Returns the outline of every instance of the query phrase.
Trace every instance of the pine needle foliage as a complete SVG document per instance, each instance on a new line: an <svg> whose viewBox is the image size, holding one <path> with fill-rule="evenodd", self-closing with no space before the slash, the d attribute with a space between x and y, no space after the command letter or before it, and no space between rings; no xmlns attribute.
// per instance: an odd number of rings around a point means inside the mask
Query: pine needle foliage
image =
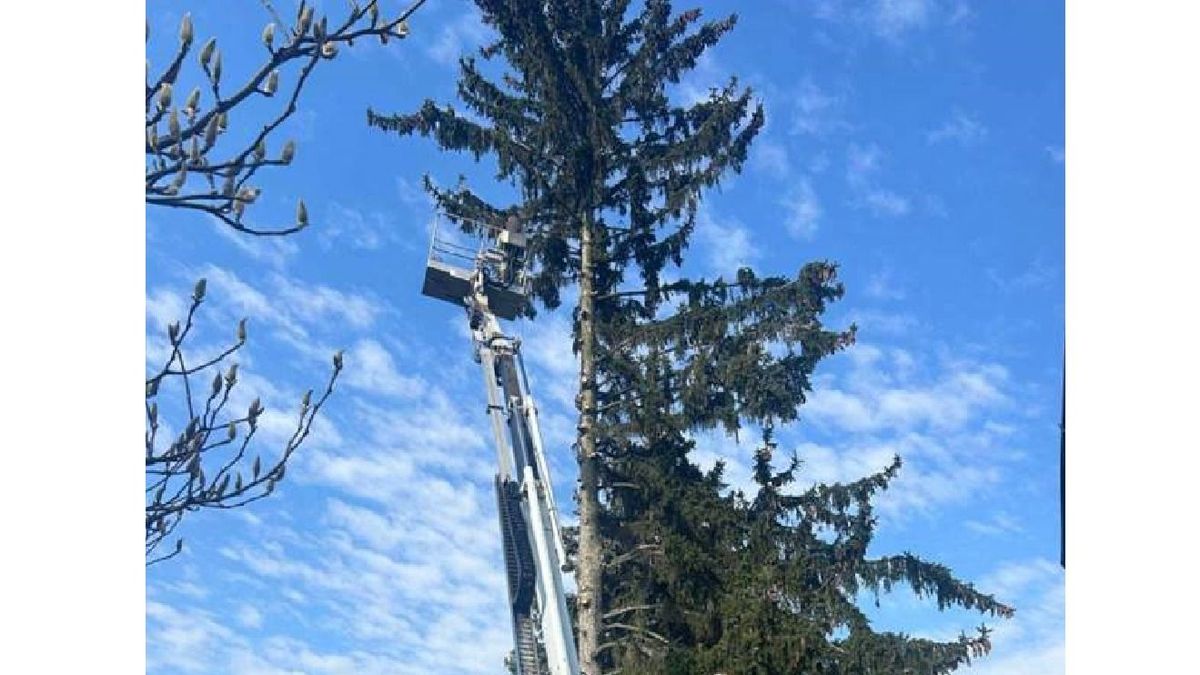
<svg viewBox="0 0 1200 675"><path fill-rule="evenodd" d="M771 465L775 449L769 426L753 467L754 492L728 492L723 483L723 464L705 473L685 458L693 444L680 433L657 438L642 459L626 463L625 480L639 487L614 500L604 525L625 550L639 553L618 558L604 578L609 617L625 626L624 635L605 644L604 665L638 673L706 673L867 675L900 673L945 674L989 652L991 645L986 625L946 643L875 630L858 603L864 592L880 596L904 585L920 596L933 598L941 609L957 606L997 617L1011 617L1013 609L956 578L948 568L908 553L874 558L866 556L877 524L871 500L896 477L902 462L897 458L880 472L851 483L794 489L800 462L796 457L780 472Z"/></svg>

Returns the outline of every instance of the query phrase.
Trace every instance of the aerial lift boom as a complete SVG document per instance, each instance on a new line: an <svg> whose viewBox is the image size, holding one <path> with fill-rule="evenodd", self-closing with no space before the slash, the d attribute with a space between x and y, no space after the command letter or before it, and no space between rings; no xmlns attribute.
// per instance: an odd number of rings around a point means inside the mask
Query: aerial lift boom
<svg viewBox="0 0 1200 675"><path fill-rule="evenodd" d="M489 413L499 463L495 484L514 640L517 675L578 675L579 668L562 579L566 559L556 505L544 452L537 413L522 360L520 340L504 333L497 318L516 318L528 300L528 284L524 267L525 238L514 218L502 228L488 228L478 251L440 239L435 227L422 292L429 296L465 307L476 359L483 371Z"/></svg>

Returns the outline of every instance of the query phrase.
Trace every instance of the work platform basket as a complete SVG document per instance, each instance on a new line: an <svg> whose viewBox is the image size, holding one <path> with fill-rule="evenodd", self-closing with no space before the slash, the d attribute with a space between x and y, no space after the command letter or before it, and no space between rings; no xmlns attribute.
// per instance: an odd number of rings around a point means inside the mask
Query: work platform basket
<svg viewBox="0 0 1200 675"><path fill-rule="evenodd" d="M513 319L522 314L528 300L528 283L524 268L515 257L514 251L524 248L504 243L511 238L496 228L483 228L488 233L467 244L453 240L454 231L442 231L442 220L440 215L434 221L422 292L426 296L467 307L469 298L472 294L472 281L476 274L482 274L489 309L499 318ZM510 272L506 266L518 268Z"/></svg>

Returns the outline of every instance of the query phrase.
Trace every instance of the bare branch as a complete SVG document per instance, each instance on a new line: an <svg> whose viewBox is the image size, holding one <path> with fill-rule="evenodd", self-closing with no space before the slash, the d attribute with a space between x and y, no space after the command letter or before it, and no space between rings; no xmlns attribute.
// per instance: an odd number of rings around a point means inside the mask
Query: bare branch
<svg viewBox="0 0 1200 675"><path fill-rule="evenodd" d="M311 390L303 395L295 428L276 458L264 469L260 455L247 465L248 451L265 408L256 398L244 415L227 413L230 396L238 381L238 366L227 361L246 343L245 321L238 324L236 343L197 365L188 367L184 349L195 324L197 311L204 300L205 282L198 282L183 325L173 323L167 332L171 348L168 361L147 379L146 410L146 556L148 565L168 560L179 553L182 540L177 540L175 552L155 557L158 547L171 536L186 512L205 508L224 509L237 508L268 496L284 478L289 460L309 436L316 417L332 394L343 366L341 353L334 357L333 369L319 398L314 402ZM184 401L174 405L187 415L181 432L165 449L157 443L160 425L159 398L169 382L178 382L183 387ZM195 402L191 378L213 376L201 407Z"/></svg>
<svg viewBox="0 0 1200 675"><path fill-rule="evenodd" d="M258 236L287 236L305 228L307 221L275 227L249 227L242 222L246 209L260 197L260 190L249 183L262 167L289 165L295 154L295 143L287 140L278 158L267 157L267 141L298 109L299 97L319 61L335 59L341 47L351 48L358 39L402 40L408 33L407 19L427 1L418 0L393 20L380 20L378 0L372 0L360 6L352 2L345 18L330 29L324 19L313 21L311 6L291 27L285 25L270 2L262 2L275 21L264 30L263 43L268 56L233 93L222 93L223 62L221 52L214 39L207 40L196 56L208 84L208 102L202 103L198 88L189 95L182 108L175 105L180 72L192 46L191 16L185 17L186 27L181 27L180 46L165 70L146 87L146 168L145 197L148 204L206 212L240 233ZM298 65L290 93L281 107L246 144L231 152L221 152L221 140L227 134L230 113L242 111L246 102L275 96L286 68ZM159 126L167 120L165 133ZM276 45L277 32L283 41Z"/></svg>

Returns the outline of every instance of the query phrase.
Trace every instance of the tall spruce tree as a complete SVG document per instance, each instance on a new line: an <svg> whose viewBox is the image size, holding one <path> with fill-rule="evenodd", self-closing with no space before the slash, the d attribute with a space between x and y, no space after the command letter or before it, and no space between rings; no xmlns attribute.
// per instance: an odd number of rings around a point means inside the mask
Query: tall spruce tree
<svg viewBox="0 0 1200 675"><path fill-rule="evenodd" d="M368 111L368 123L389 131L430 135L445 149L495 154L501 179L514 181L522 192L522 203L506 208L487 203L468 188L433 191L441 207L470 233L480 222L501 224L508 215L518 215L532 234L533 292L548 308L559 305L562 286L578 284L574 331L580 361L578 444L579 478L578 645L583 673L598 675L597 655L601 626L600 590L602 551L598 527L600 511L597 413L602 400L599 372L598 327L630 312L650 318L660 302L659 275L669 261L678 264L693 228L701 190L716 183L725 170L741 168L750 141L763 124L762 109L752 105L751 93L733 81L702 103L683 107L670 102L665 88L693 67L702 53L735 25L734 17L697 26L701 13L695 9L674 17L666 0L650 0L636 13L628 0L476 0L484 21L499 33L500 40L480 50L485 61L502 55L509 69L498 82L486 78L473 57L460 61L459 97L488 124L483 125L429 101L415 114L383 116ZM631 267L648 289L635 301L617 294Z"/></svg>
<svg viewBox="0 0 1200 675"><path fill-rule="evenodd" d="M629 0L475 0L485 21L500 37L479 52L501 72L491 79L474 57L461 59L458 94L473 116L427 101L416 113L385 116L368 110L368 122L382 130L432 137L442 149L496 157L499 178L519 188L519 202L506 206L490 203L466 185L444 190L425 181L443 211L469 234L517 215L530 236L533 293L545 308L558 307L564 287L578 286L572 334L579 359L577 459L579 463L576 619L581 670L586 675L624 664L719 663L719 651L747 644L719 627L723 595L746 565L730 566L748 513L758 513L722 492L720 472L701 473L687 458L690 432L719 426L734 432L747 422L769 425L793 420L810 386L809 377L818 360L852 342L854 331L827 331L818 320L826 303L842 293L832 264L806 264L794 278L760 278L744 269L732 280L663 282L664 268L681 265L703 191L731 170L740 171L750 142L763 125L763 111L734 79L701 102L684 106L669 99L668 87L695 66L699 57L735 25L735 16L703 24L698 9L672 16L670 1L647 0L635 9ZM758 527L762 548L785 531Z"/></svg>

